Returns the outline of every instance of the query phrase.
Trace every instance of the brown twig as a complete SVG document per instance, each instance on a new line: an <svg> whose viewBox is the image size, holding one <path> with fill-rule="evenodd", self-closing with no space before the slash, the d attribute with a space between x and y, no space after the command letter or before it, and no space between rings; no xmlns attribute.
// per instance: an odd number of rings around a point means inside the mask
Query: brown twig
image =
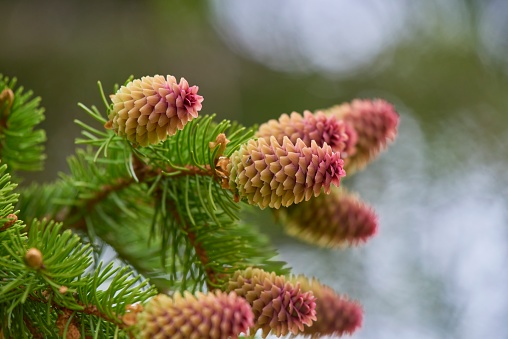
<svg viewBox="0 0 508 339"><path fill-rule="evenodd" d="M198 258L203 266L208 279L207 282L207 286L210 291L214 289L212 285L217 285L216 272L212 268L208 267L209 259L205 249L202 246L196 239L196 234L189 229L188 225L185 225L184 229L187 233L189 240L195 251Z"/></svg>

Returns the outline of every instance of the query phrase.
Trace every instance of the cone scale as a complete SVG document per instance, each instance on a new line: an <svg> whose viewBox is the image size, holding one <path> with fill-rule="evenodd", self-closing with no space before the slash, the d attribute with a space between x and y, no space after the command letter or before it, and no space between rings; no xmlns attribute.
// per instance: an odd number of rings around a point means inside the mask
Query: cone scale
<svg viewBox="0 0 508 339"><path fill-rule="evenodd" d="M190 338L203 339L218 339L237 338L242 333L246 334L253 323L253 313L248 303L234 293L227 294L217 291L209 294L199 293L195 296L187 292L182 296L178 293L172 298L166 295L161 294L155 297L146 305L144 310L138 317L138 326L141 338L178 339Z"/></svg>

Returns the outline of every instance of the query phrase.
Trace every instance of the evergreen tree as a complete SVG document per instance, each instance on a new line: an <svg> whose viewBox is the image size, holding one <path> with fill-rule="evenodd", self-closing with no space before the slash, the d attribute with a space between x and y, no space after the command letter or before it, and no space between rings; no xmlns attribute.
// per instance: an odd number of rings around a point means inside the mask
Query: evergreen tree
<svg viewBox="0 0 508 339"><path fill-rule="evenodd" d="M38 99L16 85L16 80L0 76L0 297L0 338L230 338L272 334L277 336L302 334L314 337L352 333L361 326L363 313L360 304L334 291L313 278L292 275L285 263L275 260L276 252L255 226L241 219L241 209L269 207L288 232L318 246L341 247L363 243L375 233L378 227L375 212L355 195L339 187L343 177L363 168L397 135L398 116L391 105L382 100L358 100L325 110L286 114L257 128L199 115L203 100L196 86L190 86L186 80L156 75L129 80L122 86L115 86L108 100L99 82L104 110L79 104L98 124L75 121L82 129L82 137L75 142L83 146L68 160L69 172L53 183L31 185L16 192L12 177L19 170L38 170L42 168L45 133L36 127L44 118ZM114 250L114 259L106 253L107 248Z"/></svg>

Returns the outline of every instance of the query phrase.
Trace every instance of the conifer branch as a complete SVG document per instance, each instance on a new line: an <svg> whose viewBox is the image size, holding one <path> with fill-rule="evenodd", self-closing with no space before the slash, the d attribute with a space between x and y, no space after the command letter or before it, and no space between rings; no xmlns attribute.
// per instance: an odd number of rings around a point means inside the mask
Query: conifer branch
<svg viewBox="0 0 508 339"><path fill-rule="evenodd" d="M46 298L37 297L33 295L28 296L30 300L39 303L49 305L52 309L57 310L63 314L81 313L87 315L95 316L116 326L123 330L129 329L130 325L124 322L121 315L117 315L116 317L111 317L104 313L100 311L96 305L91 304L83 305L77 300L75 302L81 306L81 308L70 309L57 303L52 299L48 298L48 294L45 295ZM26 319L25 322L33 335L32 329L35 330L29 319Z"/></svg>
<svg viewBox="0 0 508 339"><path fill-rule="evenodd" d="M360 305L324 286L303 277L290 278L285 263L272 260L276 253L256 227L241 220L241 207L247 204L279 211L279 219L290 229L321 246L337 247L344 243L355 245L374 235L378 220L368 206L337 189L347 165L352 170L363 168L395 138L399 117L392 106L382 101L359 101L318 112L291 113L257 128L246 128L226 120L216 123L211 116L198 117L203 97L186 80L160 76L129 80L107 99L99 83L102 99L106 107L106 117L94 106L79 105L107 130L78 121L84 138L76 141L89 146L68 159L70 173L51 185L33 186L23 191L16 212L13 205L19 201L6 169L37 169L41 166L44 132L33 128L44 118L38 101L0 75L0 158L4 162L0 170L0 337L18 335L35 337L134 337L237 337L262 328L263 336L305 333L313 335L352 333L361 325L362 310ZM97 264L104 248L113 248L121 266ZM75 231L85 231L89 238L82 242ZM232 292L195 293L206 289ZM174 294L174 298L162 295L150 298L160 292ZM336 319L342 315L344 326L338 327ZM315 222L321 214L326 223Z"/></svg>
<svg viewBox="0 0 508 339"><path fill-rule="evenodd" d="M186 176L201 176L212 177L218 180L221 180L216 169L212 169L210 165L199 166L186 165L183 170L180 168L174 168L168 165L163 169L159 168L155 168L142 162L136 157L134 157L133 166L135 172L136 178L129 176L116 178L114 182L110 184L106 184L102 185L92 198L90 198L83 202L84 207L81 213L87 213L93 211L94 207L113 193L125 189L131 185L144 182L148 183L157 177L161 175L169 176L174 179ZM67 228L79 230L86 230L86 222L82 217L76 220L74 216L80 214L79 208L75 207L66 214L61 213L57 214L58 221L64 222ZM73 220L70 224L68 220Z"/></svg>

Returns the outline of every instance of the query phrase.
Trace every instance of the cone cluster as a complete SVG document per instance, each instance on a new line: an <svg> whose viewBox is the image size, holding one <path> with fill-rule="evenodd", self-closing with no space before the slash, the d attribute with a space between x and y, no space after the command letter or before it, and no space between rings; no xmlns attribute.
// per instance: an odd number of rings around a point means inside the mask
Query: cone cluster
<svg viewBox="0 0 508 339"><path fill-rule="evenodd" d="M309 200L313 196L317 196L323 192L329 193L331 185L339 186L340 178L344 176L343 163L339 153L335 153L326 143L321 148L312 140L309 148L300 138L294 145L288 137L284 137L281 145L274 136L268 140L263 138L250 140L231 155L227 170L230 175L229 187L239 198L246 198L250 204L257 205L262 209L269 207L278 209L282 206L287 206Z"/></svg>
<svg viewBox="0 0 508 339"><path fill-rule="evenodd" d="M349 245L355 245L365 242L376 233L378 226L378 219L374 210L355 195L349 193L342 188L337 189L333 189L329 195L322 195L296 206L291 206L286 209L281 209L279 215L288 233L305 241L324 247L334 248Z"/></svg>
<svg viewBox="0 0 508 339"><path fill-rule="evenodd" d="M308 292L312 292L316 298L316 308L317 320L311 326L304 329L304 334L309 335L313 338L318 338L322 336L341 336L347 334L351 335L353 332L361 327L363 319L363 311L361 305L345 296L338 295L332 288L322 284L317 279L309 279L304 276L292 277L291 281L300 284L302 290Z"/></svg>
<svg viewBox="0 0 508 339"><path fill-rule="evenodd" d="M304 325L309 327L316 318L315 306L317 301L311 292L303 292L300 288L299 283L294 284L287 281L284 276L278 276L274 273L269 273L259 269L248 268L246 271L237 271L230 280L226 288L227 291L236 292L236 294L246 299L252 307L254 315L254 325L252 329L254 331L261 329L263 338L265 338L270 333L279 337L291 333L295 335L304 330Z"/></svg>
<svg viewBox="0 0 508 339"><path fill-rule="evenodd" d="M190 87L187 81L183 77L177 84L176 77L156 75L152 77L146 76L140 79L136 79L121 87L115 94L110 96L113 104L106 127L112 129L120 136L124 136L133 143L143 146L159 143L183 128L188 122L197 117L202 105L203 97L197 94L198 90L197 86Z"/></svg>
<svg viewBox="0 0 508 339"><path fill-rule="evenodd" d="M246 334L248 330L253 324L253 313L248 303L234 293L227 294L217 291L213 293L204 294L199 293L195 296L186 291L184 296L177 294L172 298L162 294L156 296L146 305L144 311L138 315L138 326L141 338L178 339L190 338L199 339L216 339L237 338L242 333Z"/></svg>

